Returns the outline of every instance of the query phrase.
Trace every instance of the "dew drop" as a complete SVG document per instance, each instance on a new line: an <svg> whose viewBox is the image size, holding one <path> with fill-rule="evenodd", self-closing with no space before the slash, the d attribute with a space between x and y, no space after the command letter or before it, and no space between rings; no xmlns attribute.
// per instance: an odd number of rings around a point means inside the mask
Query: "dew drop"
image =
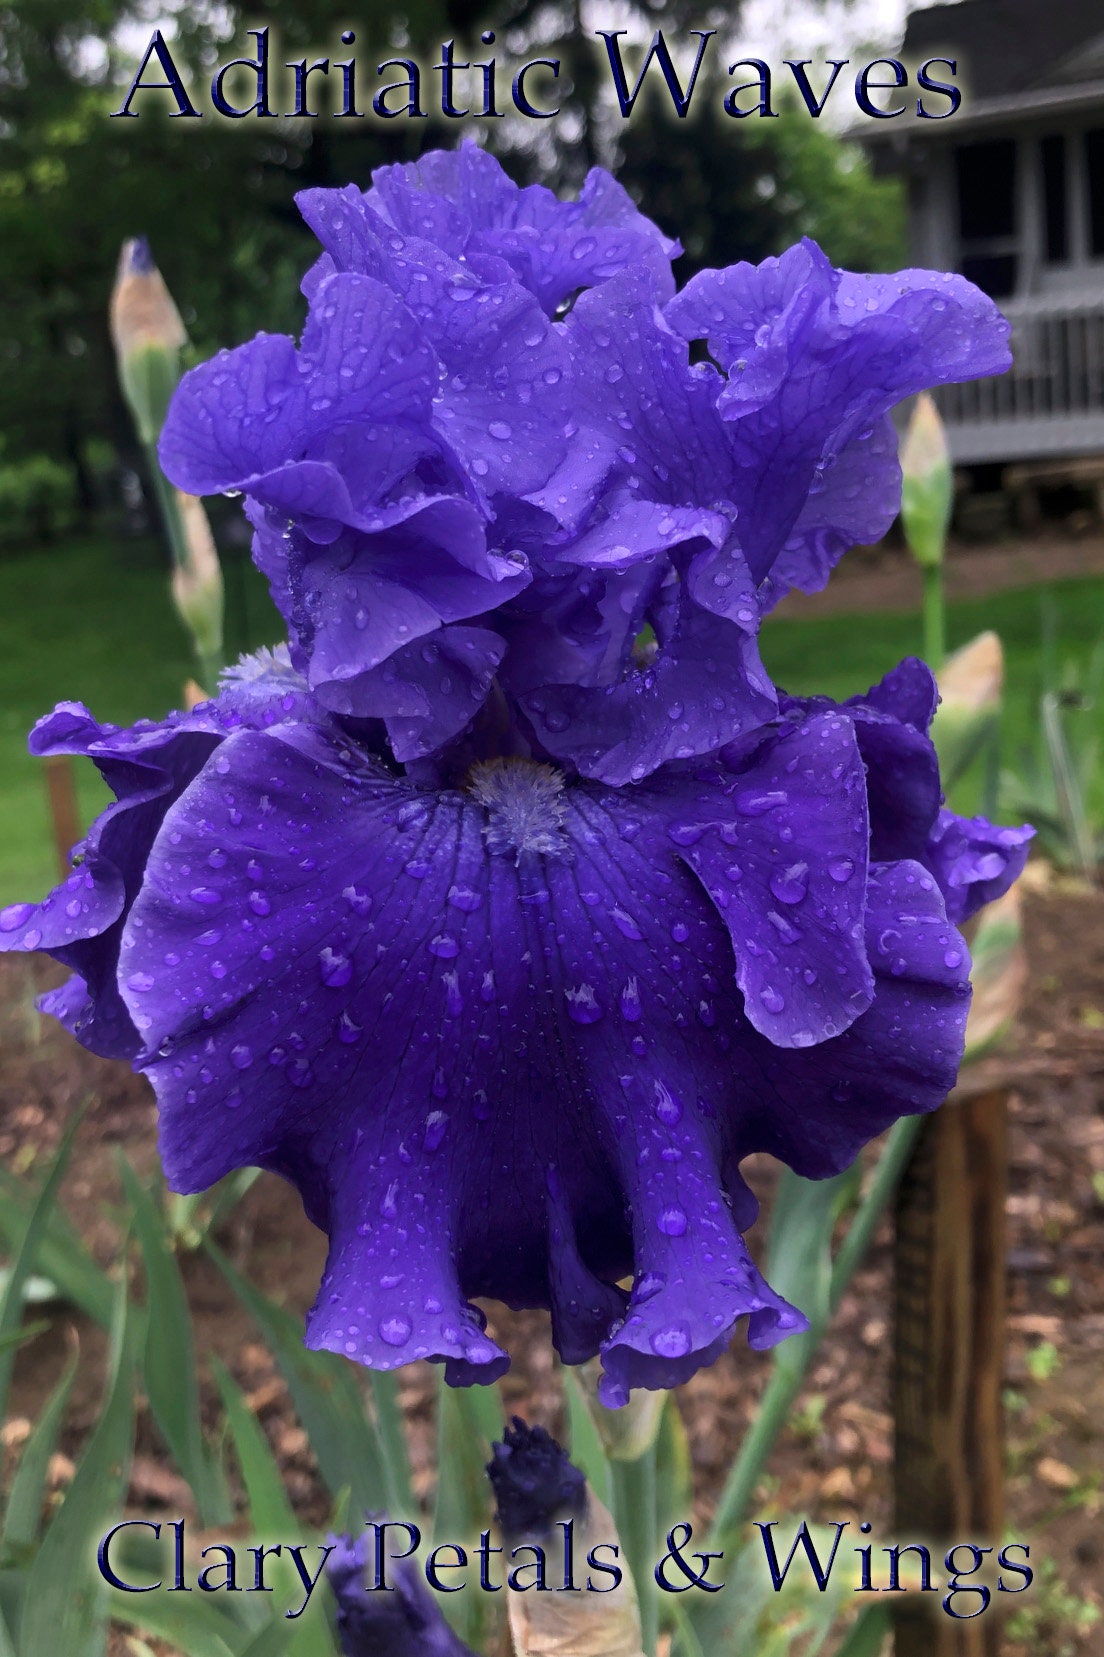
<svg viewBox="0 0 1104 1657"><path fill-rule="evenodd" d="M602 1009L598 1003L593 987L586 982L575 988L566 989L564 993L568 1004L568 1015L575 1022L582 1025L587 1025L597 1022L602 1016Z"/></svg>
<svg viewBox="0 0 1104 1657"><path fill-rule="evenodd" d="M330 988L340 988L348 984L352 977L353 968L351 959L343 953L327 947L320 952L319 960L322 982Z"/></svg>
<svg viewBox="0 0 1104 1657"><path fill-rule="evenodd" d="M647 1271L634 1283L632 1296L633 1304L639 1304L653 1298L666 1286L666 1275L659 1272Z"/></svg>
<svg viewBox="0 0 1104 1657"><path fill-rule="evenodd" d="M684 1210L676 1205L670 1205L660 1211L656 1223L659 1231L665 1235L673 1237L680 1237L685 1234L688 1224L687 1216Z"/></svg>
<svg viewBox="0 0 1104 1657"><path fill-rule="evenodd" d="M423 1149L429 1153L436 1151L444 1139L447 1129L449 1118L445 1111L433 1111L426 1117L423 1135ZM444 1092L438 1093L435 1076L434 1095L443 1098L447 1092L447 1083L444 1088ZM437 1075L444 1082L443 1071L438 1070Z"/></svg>
<svg viewBox="0 0 1104 1657"><path fill-rule="evenodd" d="M354 884L343 889L342 896L352 911L363 917L369 913L373 904L373 899L371 893L359 890Z"/></svg>
<svg viewBox="0 0 1104 1657"><path fill-rule="evenodd" d="M650 1343L653 1349L658 1355L673 1359L684 1356L691 1348L691 1337L685 1324L672 1324L658 1331L651 1336Z"/></svg>
<svg viewBox="0 0 1104 1657"><path fill-rule="evenodd" d="M738 794L735 801L736 809L746 816L758 816L763 815L787 803L786 792L779 790L770 791L746 790Z"/></svg>
<svg viewBox="0 0 1104 1657"><path fill-rule="evenodd" d="M782 869L774 871L769 879L769 885L772 892L779 901L791 905L796 905L802 902L807 895L809 870L807 862L799 862Z"/></svg>
<svg viewBox="0 0 1104 1657"><path fill-rule="evenodd" d="M654 1093L654 1107L656 1116L667 1126L676 1126L682 1117L682 1105L670 1092L663 1082L657 1079L653 1083ZM681 1233L670 1233L676 1236Z"/></svg>
<svg viewBox="0 0 1104 1657"><path fill-rule="evenodd" d="M702 838L706 830L703 824L686 823L669 825L667 832L669 837L677 846L689 846L694 844Z"/></svg>
<svg viewBox="0 0 1104 1657"><path fill-rule="evenodd" d="M412 1330L412 1322L403 1314L394 1314L379 1320L378 1327L380 1337L388 1346L397 1347L404 1345L409 1338Z"/></svg>
<svg viewBox="0 0 1104 1657"><path fill-rule="evenodd" d="M642 1017L642 1008L637 979L633 976L627 982L621 992L620 1001L620 1009L622 1017L628 1022L637 1022Z"/></svg>
<svg viewBox="0 0 1104 1657"><path fill-rule="evenodd" d="M615 907L611 912L612 917L620 932L628 939L634 941L640 941L643 935L635 919L627 912L619 907Z"/></svg>

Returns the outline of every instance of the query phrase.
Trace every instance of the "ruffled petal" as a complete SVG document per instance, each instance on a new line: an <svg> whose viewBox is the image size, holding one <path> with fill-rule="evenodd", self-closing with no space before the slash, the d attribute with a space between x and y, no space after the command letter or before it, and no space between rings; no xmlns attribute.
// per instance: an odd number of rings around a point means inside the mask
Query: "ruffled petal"
<svg viewBox="0 0 1104 1657"><path fill-rule="evenodd" d="M741 733L771 718L776 709L775 691L761 663L755 637L719 618L691 611L681 619L676 636L647 667L631 668L617 683L601 688L578 685L550 685L518 698L546 753L571 762L583 775L614 785L640 781L666 762L712 752Z"/></svg>
<svg viewBox="0 0 1104 1657"><path fill-rule="evenodd" d="M666 320L687 339L704 339L729 376L717 398L719 412L732 424L733 495L740 505L740 542L757 581L769 576L786 549L778 585L817 589L849 541L849 531L864 539L884 529L896 481L884 422L874 449L861 450L864 431L871 431L902 398L932 385L990 375L1007 369L1009 327L991 301L960 277L925 271L904 271L889 277L865 277L834 271L817 245L807 240L773 261L698 273L665 309ZM838 485L826 481L841 464ZM848 452L855 439L861 451Z"/></svg>
<svg viewBox="0 0 1104 1657"><path fill-rule="evenodd" d="M920 864L904 863L871 866L865 925L867 947L875 975L875 994L870 1008L841 1035L810 1049L786 1051L757 1038L744 1045L746 1108L736 1154L767 1150L806 1178L826 1178L849 1166L862 1146L902 1116L936 1109L954 1085L963 1048L970 997L970 957L964 941L949 921L937 883Z"/></svg>
<svg viewBox="0 0 1104 1657"><path fill-rule="evenodd" d="M705 787L679 776L643 791L645 807L669 812L666 832L715 904L729 934L747 1019L780 1047L808 1047L844 1030L869 1006L875 988L862 935L869 836L864 767L852 721L838 713L825 713L783 728L764 742L751 760L716 769Z"/></svg>
<svg viewBox="0 0 1104 1657"><path fill-rule="evenodd" d="M998 826L981 817L964 818L946 809L941 809L931 832L923 861L935 876L946 899L948 914L956 921L964 921L984 905L1002 896L1017 881L1025 866L1030 842L1036 830L1028 826Z"/></svg>

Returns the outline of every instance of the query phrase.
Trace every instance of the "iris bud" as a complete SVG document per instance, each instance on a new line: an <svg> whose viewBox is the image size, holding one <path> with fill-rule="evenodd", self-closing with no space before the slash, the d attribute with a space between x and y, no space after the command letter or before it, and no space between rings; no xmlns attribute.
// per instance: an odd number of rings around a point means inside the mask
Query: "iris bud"
<svg viewBox="0 0 1104 1657"><path fill-rule="evenodd" d="M110 306L110 326L122 388L143 445L155 443L181 373L180 352L186 341L184 326L175 304L153 259L145 237L126 240L121 251Z"/></svg>
<svg viewBox="0 0 1104 1657"><path fill-rule="evenodd" d="M932 398L925 392L918 395L901 451L902 481L902 522L907 543L913 556L922 567L930 568L942 564L953 499L953 475L944 427Z"/></svg>
<svg viewBox="0 0 1104 1657"><path fill-rule="evenodd" d="M327 1561L326 1573L337 1602L337 1626L344 1657L475 1657L470 1648L452 1631L412 1562L400 1560L392 1564L393 1591L367 1590L364 1584L365 1538L334 1537L335 1546Z"/></svg>
<svg viewBox="0 0 1104 1657"><path fill-rule="evenodd" d="M495 1494L497 1520L505 1544L527 1565L526 1542L548 1547L550 1584L559 1547L570 1550L575 1592L511 1592L507 1597L510 1629L515 1657L643 1657L637 1594L612 1517L559 1444L541 1427L530 1427L516 1417L498 1445L487 1471Z"/></svg>

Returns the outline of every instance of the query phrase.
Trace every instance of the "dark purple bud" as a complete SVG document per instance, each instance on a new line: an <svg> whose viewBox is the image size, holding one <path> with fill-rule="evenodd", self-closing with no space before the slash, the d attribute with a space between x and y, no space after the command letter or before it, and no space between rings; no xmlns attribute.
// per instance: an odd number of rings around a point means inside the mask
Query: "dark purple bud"
<svg viewBox="0 0 1104 1657"><path fill-rule="evenodd" d="M475 1657L471 1650L450 1628L414 1566L405 1560L389 1566L390 1589L369 1589L364 1585L365 1541L344 1536L330 1539L335 1545L327 1561L327 1575L338 1605L337 1626L344 1657Z"/></svg>
<svg viewBox="0 0 1104 1657"><path fill-rule="evenodd" d="M556 1519L570 1515L581 1517L586 1509L586 1480L554 1438L541 1425L530 1426L515 1416L511 1427L506 1428L503 1442L493 1445L493 1458L487 1469L496 1499L496 1518L505 1537L529 1537L545 1533Z"/></svg>
<svg viewBox="0 0 1104 1657"><path fill-rule="evenodd" d="M124 243L122 259L123 274L148 275L153 273L156 268L148 239L144 236L137 236Z"/></svg>

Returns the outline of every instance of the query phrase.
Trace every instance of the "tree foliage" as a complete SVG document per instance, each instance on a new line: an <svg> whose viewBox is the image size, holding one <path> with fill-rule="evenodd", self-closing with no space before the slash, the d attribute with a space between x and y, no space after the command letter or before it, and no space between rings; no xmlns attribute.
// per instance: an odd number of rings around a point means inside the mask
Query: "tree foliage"
<svg viewBox="0 0 1104 1657"><path fill-rule="evenodd" d="M133 461L133 440L117 388L105 311L120 243L126 236L145 234L185 317L197 357L260 328L296 329L301 312L297 286L313 246L293 207L293 191L307 185L366 180L372 167L478 130L475 122L289 119L229 121L206 111L204 120L166 120L146 97L138 119L111 119L152 26L143 0L9 0L0 6L0 426L6 465L43 456L70 468L81 508L91 509L98 494L93 462L114 453ZM608 107L601 53L576 0L524 0L495 22L500 53L561 56L563 117L553 122L489 121L478 124L514 175L571 187L594 160L615 166L648 212L685 242L686 269L774 252L807 229L840 261L872 269L894 262L901 217L891 191L848 162L842 145L803 116L733 122L720 109L724 89L704 87L686 122L643 111L626 124ZM405 0L357 20L355 52L367 85L379 59L402 49L436 62L442 40L476 44L487 14L477 0ZM218 8L187 0L175 12L174 54L197 88L219 62L242 50L253 17L240 3ZM339 0L275 0L263 13L280 63L311 52L336 57L349 14ZM683 1L660 12L641 0L633 39L647 40L658 19L672 40L681 24L694 24Z"/></svg>

